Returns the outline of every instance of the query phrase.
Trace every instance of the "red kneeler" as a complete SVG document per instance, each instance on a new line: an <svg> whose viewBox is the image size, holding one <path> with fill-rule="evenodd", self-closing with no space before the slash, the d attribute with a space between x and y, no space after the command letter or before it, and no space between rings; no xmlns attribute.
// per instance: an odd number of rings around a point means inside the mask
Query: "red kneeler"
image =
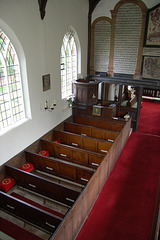
<svg viewBox="0 0 160 240"><path fill-rule="evenodd" d="M53 140L53 142L57 143L61 143L61 141L59 140Z"/></svg>
<svg viewBox="0 0 160 240"><path fill-rule="evenodd" d="M39 153L40 155L48 157L49 155L49 151L43 150L42 149Z"/></svg>
<svg viewBox="0 0 160 240"><path fill-rule="evenodd" d="M0 190L5 191L3 192L8 192L9 190L10 189L16 184L15 179L14 179L10 177L6 177L3 181L0 182Z"/></svg>
<svg viewBox="0 0 160 240"><path fill-rule="evenodd" d="M34 165L31 163L27 162L22 166L21 165L20 169L27 172L31 172L34 168Z"/></svg>

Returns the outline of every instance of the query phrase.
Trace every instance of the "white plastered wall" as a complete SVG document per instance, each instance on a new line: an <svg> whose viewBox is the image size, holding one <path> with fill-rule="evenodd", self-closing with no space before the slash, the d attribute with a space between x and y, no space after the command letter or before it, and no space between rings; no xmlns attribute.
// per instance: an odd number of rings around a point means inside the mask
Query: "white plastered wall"
<svg viewBox="0 0 160 240"><path fill-rule="evenodd" d="M74 28L79 39L81 54L78 73L79 75L86 76L87 72L87 58L88 28L88 0L62 0L48 1L46 8L46 14L44 20L41 20L39 10L38 1L28 0L29 1L21 0L2 0L0 10L0 27L17 47L18 53L23 55L22 74L28 80L28 84L23 86L30 98L26 99L28 121L0 136L0 165L8 160L24 149L46 133L62 121L71 115L71 109L67 107L67 103L61 100L60 69L60 53L62 41L67 29L71 26ZM46 74L50 74L51 80L51 89L47 91L43 92L42 81L42 75ZM43 107L45 99L51 102L55 100L57 105L53 112L44 111ZM19 43L15 43L18 38Z"/></svg>

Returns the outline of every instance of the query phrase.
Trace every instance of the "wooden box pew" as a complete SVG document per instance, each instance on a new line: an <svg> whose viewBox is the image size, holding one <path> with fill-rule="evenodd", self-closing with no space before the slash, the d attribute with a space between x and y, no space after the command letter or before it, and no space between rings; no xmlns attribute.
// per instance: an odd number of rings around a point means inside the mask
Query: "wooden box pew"
<svg viewBox="0 0 160 240"><path fill-rule="evenodd" d="M86 185L89 180L95 171L94 169L83 166L66 161L58 159L50 158L51 157L42 156L38 154L25 151L26 155L27 162L34 164L35 168L39 170L59 177L76 183Z"/></svg>
<svg viewBox="0 0 160 240"><path fill-rule="evenodd" d="M98 139L105 140L111 143L113 143L116 139L120 133L121 132L115 131L113 131L100 128L96 127L89 126L75 123L69 122L65 122L64 125L64 129L65 131L77 134L84 136L85 136Z"/></svg>
<svg viewBox="0 0 160 240"><path fill-rule="evenodd" d="M98 139L84 136L82 135L78 135L73 133L62 131L53 130L53 140L61 140L59 141L63 144L65 144L79 148L84 149L91 151L96 152L103 154L105 154L108 152L112 145L112 142L110 142L103 140Z"/></svg>
<svg viewBox="0 0 160 240"><path fill-rule="evenodd" d="M49 151L50 156L61 159L77 163L78 164L96 169L100 164L104 158L104 155L99 153L92 152L87 150L76 148L75 147L62 144L54 142L41 139L41 143L42 149Z"/></svg>
<svg viewBox="0 0 160 240"><path fill-rule="evenodd" d="M6 167L6 171L8 175L16 180L16 184L35 193L37 193L43 196L51 199L60 203L60 204L64 204L70 207L71 207L79 196L81 191L79 190L72 189L66 186L63 186L58 183L52 181L36 175L29 173L17 168L10 166L6 164L5 167Z"/></svg>
<svg viewBox="0 0 160 240"><path fill-rule="evenodd" d="M30 225L31 223L39 227L52 233L54 233L56 229L60 224L62 220L63 219L39 208L27 203L12 196L6 193L0 191L0 208L8 213L17 217L18 217L24 221L27 221Z"/></svg>
<svg viewBox="0 0 160 240"><path fill-rule="evenodd" d="M90 117L80 115L76 115L73 117L73 121L76 123L77 123L90 126L101 128L109 130L117 131L121 131L125 124L125 121L114 119L116 120L109 121L96 118Z"/></svg>

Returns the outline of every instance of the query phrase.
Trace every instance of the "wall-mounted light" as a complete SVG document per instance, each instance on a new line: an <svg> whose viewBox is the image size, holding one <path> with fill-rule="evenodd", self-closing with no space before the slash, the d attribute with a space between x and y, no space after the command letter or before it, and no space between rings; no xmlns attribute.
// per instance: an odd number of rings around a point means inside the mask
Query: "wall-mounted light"
<svg viewBox="0 0 160 240"><path fill-rule="evenodd" d="M56 102L54 99L54 103L53 101L49 107L49 104L47 100L46 99L44 106L45 112L47 110L51 112L52 110L53 112L55 105L56 107Z"/></svg>

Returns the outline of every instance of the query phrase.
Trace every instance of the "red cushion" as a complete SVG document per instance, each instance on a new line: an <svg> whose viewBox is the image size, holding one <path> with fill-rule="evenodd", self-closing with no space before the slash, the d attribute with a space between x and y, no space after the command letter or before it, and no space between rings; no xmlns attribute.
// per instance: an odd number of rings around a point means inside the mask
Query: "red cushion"
<svg viewBox="0 0 160 240"><path fill-rule="evenodd" d="M1 183L0 181L0 189L4 191L4 192L8 192L8 190L14 186L16 184L15 179L14 179L10 177L6 177Z"/></svg>
<svg viewBox="0 0 160 240"><path fill-rule="evenodd" d="M52 142L61 143L61 141L59 140L52 140L54 141Z"/></svg>
<svg viewBox="0 0 160 240"><path fill-rule="evenodd" d="M42 149L39 153L40 155L47 156L48 158L49 154L49 151L43 150Z"/></svg>
<svg viewBox="0 0 160 240"><path fill-rule="evenodd" d="M31 163L27 162L22 166L21 165L20 169L27 172L31 172L34 168L34 165Z"/></svg>

